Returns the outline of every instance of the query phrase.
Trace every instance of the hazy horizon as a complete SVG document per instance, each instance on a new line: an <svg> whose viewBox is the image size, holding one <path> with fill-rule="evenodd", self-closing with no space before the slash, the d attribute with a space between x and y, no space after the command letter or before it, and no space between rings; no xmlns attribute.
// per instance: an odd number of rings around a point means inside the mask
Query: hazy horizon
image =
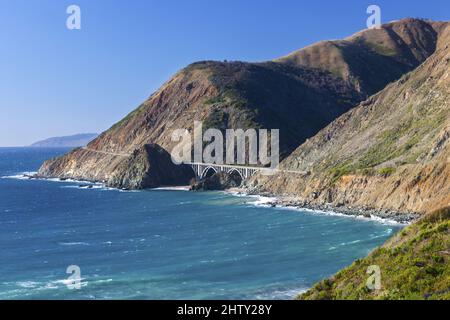
<svg viewBox="0 0 450 320"><path fill-rule="evenodd" d="M7 45L0 53L0 65L4 75L0 81L0 147L27 146L39 140L83 133L101 133L134 109L156 90L177 71L190 63L201 60L226 60L263 61L283 56L293 51L322 40L343 38L365 28L368 15L365 10L371 3L381 7L382 23L409 17L417 17L447 21L450 2L437 0L424 7L417 1L348 1L344 3L284 1L259 1L243 3L237 0L220 3L203 0L192 3L144 1L135 1L131 4L126 1L60 1L44 0L31 2L22 0L12 2L1 0L2 8L0 15L0 40ZM76 3L81 9L81 30L67 30L66 25L66 7Z"/></svg>

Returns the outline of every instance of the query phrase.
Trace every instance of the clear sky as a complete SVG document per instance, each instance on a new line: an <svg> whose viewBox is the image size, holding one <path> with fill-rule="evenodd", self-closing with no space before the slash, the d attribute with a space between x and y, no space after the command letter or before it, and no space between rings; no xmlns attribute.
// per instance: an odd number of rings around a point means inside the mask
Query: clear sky
<svg viewBox="0 0 450 320"><path fill-rule="evenodd" d="M450 0L371 1L355 0L328 1L320 0L279 0L275 1L255 0L158 0L0 0L0 146L22 146L44 138L79 133L104 131L136 107L174 73L191 62L205 59L259 61L273 59L320 40L342 38L366 27L366 9L371 3L381 6L382 22L408 17L421 17L436 20L449 20ZM66 29L67 7L76 3L81 9L81 30Z"/></svg>

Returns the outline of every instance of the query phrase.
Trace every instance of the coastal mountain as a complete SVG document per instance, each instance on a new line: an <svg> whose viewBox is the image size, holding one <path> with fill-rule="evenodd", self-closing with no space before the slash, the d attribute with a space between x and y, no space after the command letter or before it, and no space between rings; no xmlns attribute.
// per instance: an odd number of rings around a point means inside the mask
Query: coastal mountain
<svg viewBox="0 0 450 320"><path fill-rule="evenodd" d="M281 169L305 172L301 174L283 173L271 177L257 176L250 183L252 191L282 195L291 202L305 206L338 210L349 209L353 212L384 212L384 216L401 215L410 212L422 214L422 218L395 236L378 249L327 279L321 281L297 298L302 300L333 299L365 300L370 299L450 299L450 273L449 263L450 189L450 24L442 23L437 26L438 38L435 52L420 66L338 118L302 145L281 163ZM380 287L370 289L367 285L374 267L379 270Z"/></svg>
<svg viewBox="0 0 450 320"><path fill-rule="evenodd" d="M344 299L355 300L384 299L397 300L402 299L415 300L419 299L444 300L450 300L450 207L448 207L428 214L414 225L408 227L388 241L381 247L373 251L368 257L356 261L350 266L344 269L333 276L318 283L312 288L297 298L303 300L319 300ZM367 286L367 281L370 276L367 272L370 266L375 266L379 267L380 287L370 290Z"/></svg>
<svg viewBox="0 0 450 320"><path fill-rule="evenodd" d="M33 143L30 147L80 147L85 146L91 141L95 139L99 135L95 133L86 133L84 134L78 134L69 136L55 137L50 138L40 141Z"/></svg>
<svg viewBox="0 0 450 320"><path fill-rule="evenodd" d="M152 176L152 172L144 172L127 167L128 157L147 144L156 144L169 152L175 144L171 139L173 130L183 128L192 132L194 121L202 121L204 130L211 128L225 129L254 128L280 129L280 152L283 159L300 145L339 116L418 66L435 52L442 24L415 19L406 19L384 25L380 29L365 30L343 40L320 42L279 59L261 63L203 61L192 64L180 71L139 107L84 148L77 149L62 157L45 162L39 171L39 176L84 179L102 181L113 186L129 188L145 188L148 184L135 181L146 181L153 186L144 176ZM137 174L133 177L119 170L128 170ZM162 180L158 183L169 184L174 182ZM116 176L127 177L117 180Z"/></svg>
<svg viewBox="0 0 450 320"><path fill-rule="evenodd" d="M325 206L329 208L350 207L354 210L372 208L400 213L414 212L423 213L448 206L450 202L450 52L450 25L447 23L435 24L438 39L435 52L420 66L338 118L317 134L303 144L281 163L281 169L307 171L306 175L287 173L281 173L271 177L256 176L251 183L256 192L267 192L294 197L300 204L313 207Z"/></svg>

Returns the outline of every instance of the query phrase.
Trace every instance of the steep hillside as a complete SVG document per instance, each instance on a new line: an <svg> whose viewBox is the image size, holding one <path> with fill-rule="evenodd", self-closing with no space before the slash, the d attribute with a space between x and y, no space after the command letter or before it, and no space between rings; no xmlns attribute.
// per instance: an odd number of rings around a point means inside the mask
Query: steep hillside
<svg viewBox="0 0 450 320"><path fill-rule="evenodd" d="M438 22L432 22L414 19L405 19L400 21L384 24L381 29L365 30L343 40L324 41L292 53L285 57L275 60L290 65L311 67L326 70L359 88L363 92L376 92L380 90L388 83L399 78L403 74L413 69L422 62L435 50L437 35L443 24Z"/></svg>
<svg viewBox="0 0 450 320"><path fill-rule="evenodd" d="M287 58L265 63L217 62L207 61L192 64L178 73L138 108L83 149L78 149L60 158L47 161L39 171L39 175L46 176L108 181L119 169L124 167L121 163L127 160L122 155L130 154L144 145L151 143L157 144L169 152L174 144L171 140L172 130L185 127L191 131L195 120L204 122L204 128L255 128L280 129L280 149L282 158L289 155L294 149L337 117L390 82L416 67L435 51L440 24L408 19L383 26L384 31L381 43L376 30L365 30L354 36L330 47L319 43L298 52ZM313 55L307 53L311 50L320 52L320 60L301 58ZM337 71L330 67L334 66L344 66ZM323 65L321 61L332 61Z"/></svg>
<svg viewBox="0 0 450 320"><path fill-rule="evenodd" d="M304 176L290 173L268 178L256 177L252 184L259 192L264 191L280 194L287 194L297 197L300 202L310 206L328 204L334 207L347 206L363 208L378 208L389 209L399 212L417 212L421 213L449 205L450 200L450 49L450 25L440 25L439 37L436 52L417 68L337 119L302 145L281 163L283 169L306 171L310 174Z"/></svg>
<svg viewBox="0 0 450 320"><path fill-rule="evenodd" d="M353 300L366 299L439 299L446 300L450 299L450 207L429 214L413 225L405 229L381 247L373 251L368 257L356 261L350 266L328 279L321 281L305 293L299 296L299 299L307 300L328 299L349 299ZM378 266L380 271L380 280L381 288L374 290L369 290L366 285L369 276L367 272L368 268L374 265Z"/></svg>

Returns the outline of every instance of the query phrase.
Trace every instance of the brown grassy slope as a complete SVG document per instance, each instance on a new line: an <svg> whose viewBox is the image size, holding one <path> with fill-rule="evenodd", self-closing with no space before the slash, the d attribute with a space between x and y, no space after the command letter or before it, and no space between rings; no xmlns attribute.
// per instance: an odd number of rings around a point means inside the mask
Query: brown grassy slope
<svg viewBox="0 0 450 320"><path fill-rule="evenodd" d="M330 278L318 283L304 294L300 295L299 299L309 300L326 299L349 299L353 300L366 299L450 299L450 206L429 214L419 221L404 230L392 238L383 246L375 250L367 257L357 261ZM369 290L366 285L369 274L367 274L368 266L376 265L380 267L381 285L380 290Z"/></svg>
<svg viewBox="0 0 450 320"><path fill-rule="evenodd" d="M288 174L280 174L274 177L255 177L253 184L261 185L260 190L281 194L292 194L310 203L354 206L359 207L384 208L399 211L425 212L450 204L450 75L450 28L448 24L441 32L436 52L419 67L337 119L296 150L280 164L284 168L294 170L305 170L311 173L307 176Z"/></svg>
<svg viewBox="0 0 450 320"><path fill-rule="evenodd" d="M399 78L399 75L411 70L426 59L435 49L438 34L444 23L427 21L409 18L385 24L379 29L361 31L343 40L323 41L299 50L275 61L298 66L304 66L326 70L357 86L360 90L373 93L379 91L388 83Z"/></svg>

